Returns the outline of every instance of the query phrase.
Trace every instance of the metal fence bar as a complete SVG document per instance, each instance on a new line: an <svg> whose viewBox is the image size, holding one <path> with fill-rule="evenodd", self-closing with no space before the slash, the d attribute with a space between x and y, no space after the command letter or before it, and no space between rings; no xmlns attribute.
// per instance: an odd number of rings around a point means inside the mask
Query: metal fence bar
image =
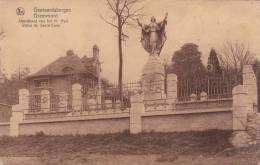
<svg viewBox="0 0 260 165"><path fill-rule="evenodd" d="M211 76L193 79L179 79L177 83L177 90L178 100L180 101L189 100L191 95L192 94L196 95L196 99L200 99L200 94L203 92L207 93L207 97L210 99L220 99L224 97L232 97L232 91L233 87L239 84L242 84L242 76L240 75L232 75L227 75Z"/></svg>

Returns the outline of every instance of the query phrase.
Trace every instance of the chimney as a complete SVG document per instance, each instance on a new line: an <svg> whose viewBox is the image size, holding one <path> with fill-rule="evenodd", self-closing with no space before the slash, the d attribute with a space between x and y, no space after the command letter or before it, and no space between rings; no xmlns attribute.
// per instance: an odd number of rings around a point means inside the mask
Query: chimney
<svg viewBox="0 0 260 165"><path fill-rule="evenodd" d="M95 44L93 47L93 56L95 59L99 59L99 47Z"/></svg>

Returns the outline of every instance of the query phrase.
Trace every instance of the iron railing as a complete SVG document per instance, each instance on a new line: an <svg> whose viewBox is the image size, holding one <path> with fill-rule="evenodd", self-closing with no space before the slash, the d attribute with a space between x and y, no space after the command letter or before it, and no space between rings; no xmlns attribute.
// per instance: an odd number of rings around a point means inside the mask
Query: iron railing
<svg viewBox="0 0 260 165"><path fill-rule="evenodd" d="M178 101L184 101L197 100L201 100L202 97L206 97L206 99L217 99L228 98L232 98L232 89L237 85L242 84L242 75L220 75L218 76L209 76L201 78L187 79L179 79L177 83L177 91Z"/></svg>
<svg viewBox="0 0 260 165"><path fill-rule="evenodd" d="M73 106L72 94L71 89L66 92L67 93L62 95L51 92L50 96L38 95L29 95L29 107L28 114L55 113L69 113L73 112L82 113L90 113L94 111L99 112L104 112L112 110L119 110L123 111L128 110L131 106L130 97L141 91L146 93L147 92L156 95L156 100L147 98L145 98L145 107L150 106L155 103L164 106L171 107L173 103L208 100L215 100L219 99L232 98L232 90L234 86L242 83L242 75L222 75L218 76L211 76L193 79L178 79L177 84L177 98L166 98L167 94L167 88L172 88L168 85L173 84L172 82L166 85L165 81L151 81L144 84L140 82L133 82L124 84L122 98L121 97L118 87L114 86L104 86L100 92L97 85L89 84L91 85L84 84L82 91L81 104Z"/></svg>

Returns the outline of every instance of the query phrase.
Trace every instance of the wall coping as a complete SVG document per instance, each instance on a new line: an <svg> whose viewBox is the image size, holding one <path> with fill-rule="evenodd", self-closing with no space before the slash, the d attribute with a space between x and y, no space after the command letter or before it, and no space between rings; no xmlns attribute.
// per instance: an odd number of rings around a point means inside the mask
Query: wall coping
<svg viewBox="0 0 260 165"><path fill-rule="evenodd" d="M10 125L10 122L0 122L0 126L3 126Z"/></svg>
<svg viewBox="0 0 260 165"><path fill-rule="evenodd" d="M11 107L13 106L8 104L2 103L0 103L0 105Z"/></svg>
<svg viewBox="0 0 260 165"><path fill-rule="evenodd" d="M176 102L176 104L188 104L201 103L214 102L227 101L231 101L234 99L230 98L223 98L219 99L215 99L203 100L190 101L184 102Z"/></svg>
<svg viewBox="0 0 260 165"><path fill-rule="evenodd" d="M20 124L40 123L46 123L59 122L74 121L91 120L95 120L110 119L127 118L131 117L130 116L129 112L120 112L122 113L105 114L100 114L80 116L69 116L57 118L58 117L53 118L39 119L33 119L23 120Z"/></svg>
<svg viewBox="0 0 260 165"><path fill-rule="evenodd" d="M208 108L204 110L191 110L193 111L189 110L164 110L150 111L146 111L142 116L146 117L150 116L154 116L159 115L157 116L168 115L177 115L194 114L206 113L223 112L232 112L232 107L228 107L230 108L221 108L215 109L217 108L212 108L208 109Z"/></svg>

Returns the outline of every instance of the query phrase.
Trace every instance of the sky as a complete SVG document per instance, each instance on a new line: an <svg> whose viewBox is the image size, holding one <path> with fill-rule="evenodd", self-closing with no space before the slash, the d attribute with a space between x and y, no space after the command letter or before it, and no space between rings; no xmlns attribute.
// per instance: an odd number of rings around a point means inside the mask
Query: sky
<svg viewBox="0 0 260 165"><path fill-rule="evenodd" d="M113 82L117 82L118 70L118 58L117 37L115 29L106 23L100 18L100 14L106 16L111 13L107 8L105 0L74 0L76 1L64 0L55 1L47 0L43 1L35 0L15 0L11 1L5 0L0 0L0 28L6 32L6 37L0 41L1 50L0 55L2 66L8 74L21 67L28 66L33 73L62 56L66 56L66 50L73 49L76 54L81 57L85 55L91 58L92 54L92 45L97 44L100 49L100 59L102 62L102 76ZM143 12L147 15L139 21L148 24L151 16L155 16L158 22L164 18L165 13L168 12L168 23L166 29L167 40L161 53L161 58L166 61L170 60L173 53L177 50L185 43L194 43L199 45L199 49L202 53L202 60L206 64L209 52L212 47L219 50L226 41L238 41L250 46L250 50L260 57L260 1L203 1L145 0L141 3L144 7ZM131 82L139 80L142 72L142 69L147 60L149 55L142 47L140 41L141 32L139 28L127 28L126 31L130 38L123 43L124 65L123 76L125 82ZM64 14L59 16L70 21L58 28L27 28L21 27L18 20L22 18L25 19L33 18L33 7L42 8L71 8L71 12ZM22 6L25 10L25 15L21 16L16 15L16 9Z"/></svg>

